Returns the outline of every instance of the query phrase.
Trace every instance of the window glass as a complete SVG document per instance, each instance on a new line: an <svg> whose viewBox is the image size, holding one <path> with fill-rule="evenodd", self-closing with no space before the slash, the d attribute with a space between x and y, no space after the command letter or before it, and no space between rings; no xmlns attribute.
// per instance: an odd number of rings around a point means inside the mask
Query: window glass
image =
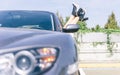
<svg viewBox="0 0 120 75"><path fill-rule="evenodd" d="M51 17L51 13L46 12L34 11L2 11L4 12L0 12L0 26L3 27L7 27L18 28L22 27L20 28L31 28L38 29L49 30L53 30L52 23L53 25Z"/></svg>

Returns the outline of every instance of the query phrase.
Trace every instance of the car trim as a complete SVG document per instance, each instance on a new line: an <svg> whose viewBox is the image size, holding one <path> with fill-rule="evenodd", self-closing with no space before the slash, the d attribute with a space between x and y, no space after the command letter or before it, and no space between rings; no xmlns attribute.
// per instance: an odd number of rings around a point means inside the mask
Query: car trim
<svg viewBox="0 0 120 75"><path fill-rule="evenodd" d="M61 48L57 46L53 46L41 45L43 46L39 45L33 45L31 46L25 46L12 48L4 49L0 49L0 55L8 53L15 51L20 51L25 49L36 48L37 47L42 48L46 47L46 48L50 47L51 48L56 48L61 49Z"/></svg>
<svg viewBox="0 0 120 75"><path fill-rule="evenodd" d="M54 22L53 17L54 16L50 15L52 24L52 30L55 31Z"/></svg>

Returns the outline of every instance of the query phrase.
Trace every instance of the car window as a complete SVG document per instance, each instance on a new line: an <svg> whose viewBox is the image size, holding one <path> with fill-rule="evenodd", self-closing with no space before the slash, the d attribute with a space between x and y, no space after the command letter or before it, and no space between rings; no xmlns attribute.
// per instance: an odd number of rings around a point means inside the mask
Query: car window
<svg viewBox="0 0 120 75"><path fill-rule="evenodd" d="M33 11L7 11L9 12L3 11L5 12L0 12L0 25L1 27L5 27L20 28L31 28L36 29L49 30L53 30L53 26L54 26L52 21L53 21L51 16L53 15L47 12L43 12Z"/></svg>

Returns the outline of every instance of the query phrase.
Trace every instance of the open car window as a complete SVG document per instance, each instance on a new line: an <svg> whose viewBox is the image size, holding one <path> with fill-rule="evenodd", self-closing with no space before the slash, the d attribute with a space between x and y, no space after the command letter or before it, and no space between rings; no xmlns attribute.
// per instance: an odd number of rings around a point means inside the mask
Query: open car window
<svg viewBox="0 0 120 75"><path fill-rule="evenodd" d="M51 14L46 12L32 11L2 11L4 12L0 12L0 27L4 27L19 28L29 28L36 29L49 30L53 30L53 25L54 27L53 22L53 20L51 16L53 15Z"/></svg>

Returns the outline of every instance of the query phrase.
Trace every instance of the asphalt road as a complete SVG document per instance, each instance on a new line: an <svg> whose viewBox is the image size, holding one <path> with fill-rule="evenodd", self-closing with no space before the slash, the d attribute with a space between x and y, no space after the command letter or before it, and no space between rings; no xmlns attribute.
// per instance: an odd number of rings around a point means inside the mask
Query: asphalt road
<svg viewBox="0 0 120 75"><path fill-rule="evenodd" d="M83 68L83 72L84 71L86 75L120 75L120 68Z"/></svg>

